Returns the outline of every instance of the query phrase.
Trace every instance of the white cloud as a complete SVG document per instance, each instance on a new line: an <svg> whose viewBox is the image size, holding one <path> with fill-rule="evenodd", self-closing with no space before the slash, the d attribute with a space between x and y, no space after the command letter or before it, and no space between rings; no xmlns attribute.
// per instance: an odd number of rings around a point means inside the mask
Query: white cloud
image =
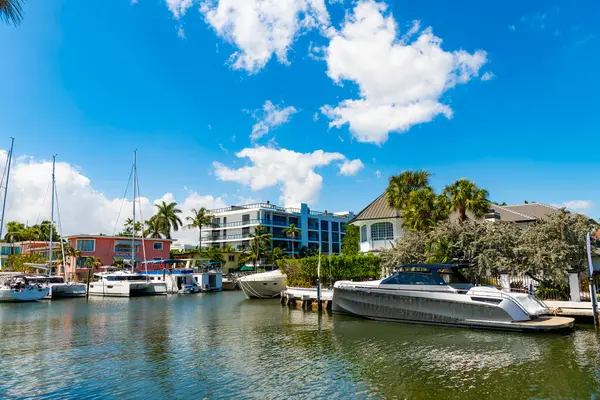
<svg viewBox="0 0 600 400"><path fill-rule="evenodd" d="M381 172L380 170L376 170L375 173L375 174L377 178L377 179L381 178Z"/></svg>
<svg viewBox="0 0 600 400"><path fill-rule="evenodd" d="M561 204L560 206L565 207L569 209L576 210L586 210L594 207L594 202L590 200L569 200L571 201L566 201Z"/></svg>
<svg viewBox="0 0 600 400"><path fill-rule="evenodd" d="M111 199L94 189L89 178L85 176L76 168L66 162L56 162L56 185L58 193L58 209L55 215L55 221L59 222L58 210L60 213L60 222L63 234L96 234L101 233L110 235L121 230L126 219L132 216L132 201L119 198ZM51 162L36 160L30 157L19 157L13 161L7 198L6 221L17 221L31 225L50 219L51 194L49 188L51 178ZM190 192L179 206L183 210L182 219L189 214L192 207L216 208L225 206L224 198ZM160 200L175 201L173 194L167 193L159 199L151 202L146 196L139 199L137 217L147 219L152 216L155 210L154 204ZM173 233L174 238L196 244L198 235L185 230ZM7 152L0 149L0 165L5 165ZM126 183L128 171L123 170L123 190Z"/></svg>
<svg viewBox="0 0 600 400"><path fill-rule="evenodd" d="M186 38L185 33L185 31L182 25L180 25L178 29L177 34L180 39L184 39Z"/></svg>
<svg viewBox="0 0 600 400"><path fill-rule="evenodd" d="M357 174L364 166L364 165L360 159L356 159L354 160L348 160L343 163L340 167L339 175L349 176L352 176Z"/></svg>
<svg viewBox="0 0 600 400"><path fill-rule="evenodd" d="M236 182L248 186L255 191L279 185L281 192L280 200L286 207L303 203L314 205L318 200L319 193L322 187L323 177L315 172L315 168L327 166L336 161L342 161L341 168L348 160L344 155L336 152L332 153L317 150L311 153L301 153L285 149L278 149L261 146L252 148L247 148L235 154L239 158L248 158L251 165L235 169L217 162L213 163L217 178L224 181Z"/></svg>
<svg viewBox="0 0 600 400"><path fill-rule="evenodd" d="M167 7L173 15L175 19L179 19L185 15L187 10L193 5L193 0L166 0Z"/></svg>
<svg viewBox="0 0 600 400"><path fill-rule="evenodd" d="M515 25L510 25L509 28L509 30L513 31L517 30L516 29Z"/></svg>
<svg viewBox="0 0 600 400"><path fill-rule="evenodd" d="M495 74L491 72L486 72L481 76L481 80L484 81L488 81L494 78L495 76Z"/></svg>
<svg viewBox="0 0 600 400"><path fill-rule="evenodd" d="M253 127L250 137L252 141L256 140L269 133L269 131L289 121L290 117L299 111L295 107L291 106L284 107L280 105L274 105L271 101L267 100L261 109L252 111L252 116L258 121Z"/></svg>
<svg viewBox="0 0 600 400"><path fill-rule="evenodd" d="M219 36L236 46L238 50L231 55L230 62L233 69L242 69L254 74L262 69L274 55L282 64L288 64L287 53L296 38L302 33L314 29L327 27L329 23L329 15L323 0L207 0L202 3L200 10L204 15L207 23L213 27Z"/></svg>
<svg viewBox="0 0 600 400"><path fill-rule="evenodd" d="M465 83L478 76L480 68L487 62L486 52L481 50L472 53L462 50L447 52L441 48L442 39L434 35L431 28L420 31L419 22L415 21L404 36L399 38L398 26L392 15L387 15L387 5L369 0L363 0L358 2L352 13L348 14L339 31L330 29L330 41L325 51L329 77L336 83L340 84L346 80L354 82L360 87L360 99L345 99L335 106L325 105L320 109L330 120L330 127L340 127L348 123L351 132L359 141L381 144L387 140L389 132L405 132L414 125L430 121L440 113L450 119L453 111L448 105L440 103L441 96L456 84Z"/></svg>

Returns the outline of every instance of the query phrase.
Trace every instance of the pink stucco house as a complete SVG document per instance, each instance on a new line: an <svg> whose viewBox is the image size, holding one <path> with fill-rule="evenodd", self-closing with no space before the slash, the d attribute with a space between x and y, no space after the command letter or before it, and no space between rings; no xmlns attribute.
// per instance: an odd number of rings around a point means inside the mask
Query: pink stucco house
<svg viewBox="0 0 600 400"><path fill-rule="evenodd" d="M77 275L81 278L87 277L88 268L84 265L87 257L96 257L100 259L103 265L113 265L115 259L131 259L132 249L132 238L113 236L91 235L82 234L65 237L73 248L81 252L81 256L76 258L71 258L66 265L66 273L69 278ZM170 258L170 249L172 240L168 239L146 239L136 238L135 243L135 260L138 262L145 260L162 260ZM100 269L94 269L90 272L100 272ZM142 249L142 242L144 246Z"/></svg>

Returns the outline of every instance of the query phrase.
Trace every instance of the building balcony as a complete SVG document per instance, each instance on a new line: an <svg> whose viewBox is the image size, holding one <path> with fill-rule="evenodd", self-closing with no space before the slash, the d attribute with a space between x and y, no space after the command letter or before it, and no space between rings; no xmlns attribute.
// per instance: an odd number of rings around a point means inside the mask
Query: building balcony
<svg viewBox="0 0 600 400"><path fill-rule="evenodd" d="M210 228L202 228L203 231L207 231L223 229L239 227L243 227L257 225L273 226L282 227L286 227L290 226L285 221L268 219L267 219L249 219L251 220L240 221L236 221L224 223L214 223L210 225ZM301 226L300 221L294 225L298 228L302 227Z"/></svg>

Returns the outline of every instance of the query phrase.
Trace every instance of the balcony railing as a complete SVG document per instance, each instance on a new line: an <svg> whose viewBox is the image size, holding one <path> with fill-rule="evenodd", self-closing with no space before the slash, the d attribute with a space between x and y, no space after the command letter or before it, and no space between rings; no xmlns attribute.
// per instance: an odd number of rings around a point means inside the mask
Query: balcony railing
<svg viewBox="0 0 600 400"><path fill-rule="evenodd" d="M237 205L223 208L215 209L209 211L210 214L217 214L221 213L241 210L258 209L269 209L281 212L292 213L300 213L300 209L294 208L286 208L278 206L268 203L252 203L254 204L241 205Z"/></svg>
<svg viewBox="0 0 600 400"><path fill-rule="evenodd" d="M204 225L202 230L210 231L208 230L223 229L245 226L254 225L258 225L275 226L286 227L290 226L285 221L268 219L267 219L251 219L243 221L235 221L224 223L212 223L209 227L205 228ZM298 228L302 227L300 221L297 221L298 222L293 224Z"/></svg>
<svg viewBox="0 0 600 400"><path fill-rule="evenodd" d="M250 234L235 234L231 235L212 235L202 236L202 241L206 241L208 242L212 241L235 240L251 239ZM270 236L273 239L282 239L291 240L291 238L283 234L274 234ZM301 241L301 235L299 235L293 240L297 241Z"/></svg>

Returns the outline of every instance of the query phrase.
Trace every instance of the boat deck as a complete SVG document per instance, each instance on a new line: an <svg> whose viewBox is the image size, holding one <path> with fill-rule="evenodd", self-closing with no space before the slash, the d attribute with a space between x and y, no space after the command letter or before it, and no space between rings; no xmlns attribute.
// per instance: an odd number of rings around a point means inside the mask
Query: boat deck
<svg viewBox="0 0 600 400"><path fill-rule="evenodd" d="M524 330L532 330L536 331L551 330L571 328L574 322L574 319L569 317L551 316L544 316L534 320L530 321L516 322L511 322L513 326L520 328Z"/></svg>

